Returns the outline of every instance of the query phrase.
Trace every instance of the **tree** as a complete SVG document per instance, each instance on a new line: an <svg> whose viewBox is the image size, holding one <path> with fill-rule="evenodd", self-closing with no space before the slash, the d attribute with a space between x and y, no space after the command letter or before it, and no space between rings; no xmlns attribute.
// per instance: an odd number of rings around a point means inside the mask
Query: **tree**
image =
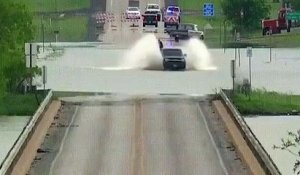
<svg viewBox="0 0 300 175"><path fill-rule="evenodd" d="M293 171L298 175L300 175L300 130L298 130L297 133L292 132L288 132L288 138L286 139L281 139L281 145L278 146L274 145L273 147L274 149L278 149L287 151L296 157L298 158L294 164L294 166Z"/></svg>
<svg viewBox="0 0 300 175"><path fill-rule="evenodd" d="M283 6L285 3L289 3L292 7L294 10L299 11L300 9L300 1L298 0L284 0L283 2Z"/></svg>
<svg viewBox="0 0 300 175"><path fill-rule="evenodd" d="M25 43L30 41L33 37L32 17L28 10L23 4L19 4L8 1L0 0L0 21L1 25L0 30L0 84L0 96L4 94L5 91L9 91L11 92L15 91L18 84L24 77L28 76L28 72L32 72L32 70L28 70L25 65L24 48Z"/></svg>
<svg viewBox="0 0 300 175"><path fill-rule="evenodd" d="M224 13L225 17L225 19L231 22L234 28L238 30L245 29L249 30L257 28L260 26L261 19L265 18L269 15L270 7L266 2L266 0L223 0L221 3L222 9Z"/></svg>

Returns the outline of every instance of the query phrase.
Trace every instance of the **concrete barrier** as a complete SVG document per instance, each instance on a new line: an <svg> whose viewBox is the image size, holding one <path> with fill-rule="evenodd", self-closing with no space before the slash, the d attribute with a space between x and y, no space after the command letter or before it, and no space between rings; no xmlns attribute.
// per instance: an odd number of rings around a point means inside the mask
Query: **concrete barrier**
<svg viewBox="0 0 300 175"><path fill-rule="evenodd" d="M259 161L262 166L263 166L266 173L272 175L281 175L280 171L279 170L269 155L265 150L259 141L253 133L247 124L244 119L232 103L226 94L222 89L220 93L221 98L224 103L229 111L232 115L240 130L244 136L245 139L252 151Z"/></svg>
<svg viewBox="0 0 300 175"><path fill-rule="evenodd" d="M7 155L3 162L1 163L0 170L0 175L3 175L10 174L14 165L15 165L18 159L22 153L23 149L26 145L29 140L32 133L33 132L36 125L40 119L41 114L45 111L44 110L48 105L52 98L53 93L54 92L50 91L41 104L31 119L27 124L10 150Z"/></svg>

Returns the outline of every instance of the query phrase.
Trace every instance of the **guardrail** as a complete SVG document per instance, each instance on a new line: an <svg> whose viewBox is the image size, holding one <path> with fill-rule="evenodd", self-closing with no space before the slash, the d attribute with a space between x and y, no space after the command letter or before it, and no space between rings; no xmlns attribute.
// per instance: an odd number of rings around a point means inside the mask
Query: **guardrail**
<svg viewBox="0 0 300 175"><path fill-rule="evenodd" d="M237 123L239 128L244 136L251 149L254 153L257 158L259 158L259 162L262 164L264 169L267 174L276 175L281 175L280 171L279 170L271 158L258 140L249 127L246 123L244 119L232 103L223 90L220 90L220 95L223 101L226 105L227 107L233 115L234 119Z"/></svg>
<svg viewBox="0 0 300 175"><path fill-rule="evenodd" d="M23 129L21 133L10 150L2 163L1 162L0 169L0 175L3 175L10 174L14 165L15 165L16 161L19 157L22 152L22 148L24 148L29 140L28 135L29 137L32 133L33 129L36 125L41 115L44 111L44 110L48 105L52 98L53 93L52 90L51 90L40 105L36 112L35 113L27 124Z"/></svg>

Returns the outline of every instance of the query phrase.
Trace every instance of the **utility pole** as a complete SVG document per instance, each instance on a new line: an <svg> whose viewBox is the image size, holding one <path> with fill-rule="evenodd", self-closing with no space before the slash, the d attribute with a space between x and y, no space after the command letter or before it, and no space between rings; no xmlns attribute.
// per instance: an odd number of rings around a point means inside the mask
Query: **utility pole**
<svg viewBox="0 0 300 175"><path fill-rule="evenodd" d="M252 48L251 47L247 47L247 56L249 60L249 76L250 90L252 86L252 79L251 81L252 78L252 74L251 76L252 72L251 63L252 52Z"/></svg>

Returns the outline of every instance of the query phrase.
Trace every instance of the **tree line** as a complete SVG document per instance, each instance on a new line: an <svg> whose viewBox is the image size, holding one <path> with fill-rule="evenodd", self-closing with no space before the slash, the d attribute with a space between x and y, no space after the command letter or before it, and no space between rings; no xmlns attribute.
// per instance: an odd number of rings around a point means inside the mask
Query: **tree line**
<svg viewBox="0 0 300 175"><path fill-rule="evenodd" d="M5 0L0 0L0 39L0 97L8 93L18 93L23 81L27 78L31 76L35 73L37 69L27 69L25 59L25 43L29 42L33 39L33 35L34 29L32 22L32 15L29 11L24 4L16 3Z"/></svg>

